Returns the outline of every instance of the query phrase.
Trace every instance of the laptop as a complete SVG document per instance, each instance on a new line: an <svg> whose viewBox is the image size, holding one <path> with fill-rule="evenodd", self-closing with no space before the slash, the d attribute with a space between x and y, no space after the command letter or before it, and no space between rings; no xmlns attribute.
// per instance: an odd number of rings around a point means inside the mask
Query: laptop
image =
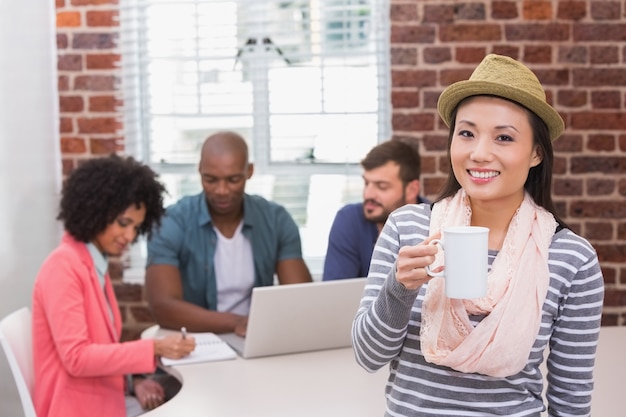
<svg viewBox="0 0 626 417"><path fill-rule="evenodd" d="M248 324L245 338L232 333L220 335L241 357L248 358L339 348L351 346L351 327L362 296L366 278L350 279L258 287L253 288Z"/></svg>

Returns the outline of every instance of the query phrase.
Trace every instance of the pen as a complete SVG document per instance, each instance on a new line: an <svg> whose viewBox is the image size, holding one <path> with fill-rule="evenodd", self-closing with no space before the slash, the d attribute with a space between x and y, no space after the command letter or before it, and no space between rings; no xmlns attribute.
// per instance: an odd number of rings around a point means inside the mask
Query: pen
<svg viewBox="0 0 626 417"><path fill-rule="evenodd" d="M181 327L181 332L183 341L185 338L186 340L187 335L187 331L186 327Z"/></svg>

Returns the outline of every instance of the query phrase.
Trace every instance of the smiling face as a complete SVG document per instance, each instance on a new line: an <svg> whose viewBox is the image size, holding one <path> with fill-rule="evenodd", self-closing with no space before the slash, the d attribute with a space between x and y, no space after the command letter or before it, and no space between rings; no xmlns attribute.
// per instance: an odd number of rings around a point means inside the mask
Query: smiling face
<svg viewBox="0 0 626 417"><path fill-rule="evenodd" d="M146 207L142 204L138 207L133 203L111 223L106 228L106 229L97 235L92 242L98 249L102 253L111 256L120 256L128 246L134 241L139 229L145 218L146 212Z"/></svg>
<svg viewBox="0 0 626 417"><path fill-rule="evenodd" d="M541 158L533 141L533 132L526 109L509 101L495 97L485 96L477 96L468 99L461 103L456 114L455 128L453 133L450 151L452 167L455 177L470 198L472 204L495 204L502 208L508 207L517 208L524 198L524 186L530 169L541 162Z"/></svg>

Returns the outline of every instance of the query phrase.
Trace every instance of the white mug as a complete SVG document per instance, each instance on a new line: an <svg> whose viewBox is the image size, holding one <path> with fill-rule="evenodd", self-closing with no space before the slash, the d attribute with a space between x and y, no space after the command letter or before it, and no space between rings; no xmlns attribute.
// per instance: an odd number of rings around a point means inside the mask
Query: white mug
<svg viewBox="0 0 626 417"><path fill-rule="evenodd" d="M444 251L444 270L440 272L432 272L429 265L425 269L429 276L443 276L445 280L445 291L448 298L470 299L484 297L487 291L488 255L488 228L475 226L461 226L443 228L443 239L435 239L429 244L439 245Z"/></svg>

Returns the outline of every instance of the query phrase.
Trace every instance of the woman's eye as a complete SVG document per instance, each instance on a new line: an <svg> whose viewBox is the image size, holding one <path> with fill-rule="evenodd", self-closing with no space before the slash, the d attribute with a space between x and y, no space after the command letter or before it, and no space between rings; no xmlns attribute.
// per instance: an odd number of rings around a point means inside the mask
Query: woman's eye
<svg viewBox="0 0 626 417"><path fill-rule="evenodd" d="M473 137L473 136L472 132L466 130L462 130L458 132L458 135L464 137Z"/></svg>
<svg viewBox="0 0 626 417"><path fill-rule="evenodd" d="M501 135L497 137L498 142L499 141L508 142L513 141L513 138L511 136L505 135Z"/></svg>

